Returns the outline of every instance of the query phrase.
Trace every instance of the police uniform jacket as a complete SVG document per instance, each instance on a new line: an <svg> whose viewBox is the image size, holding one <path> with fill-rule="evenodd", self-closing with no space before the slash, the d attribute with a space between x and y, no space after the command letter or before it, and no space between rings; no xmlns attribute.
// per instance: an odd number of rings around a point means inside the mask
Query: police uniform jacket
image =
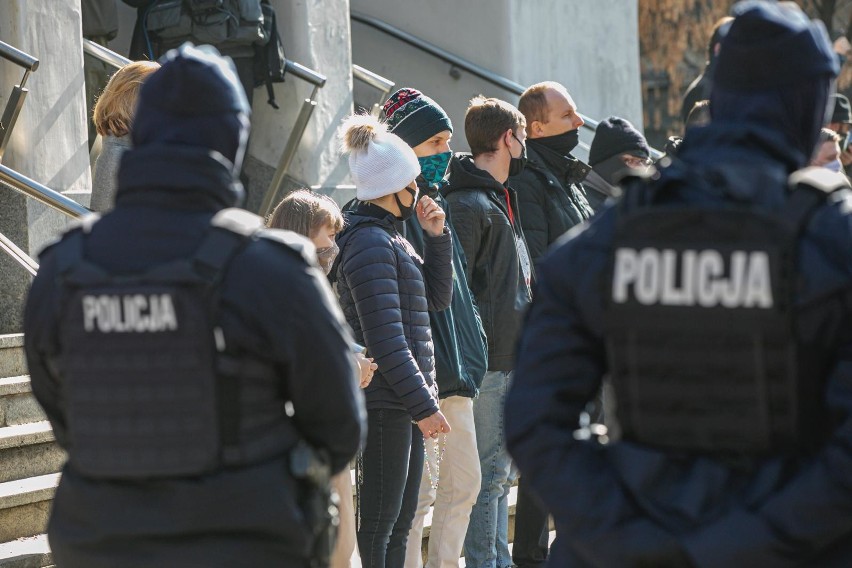
<svg viewBox="0 0 852 568"><path fill-rule="evenodd" d="M296 502L298 491L288 471L286 454L270 456L265 450L270 430L294 445L300 438L329 453L334 471L343 469L359 448L365 426L363 399L358 390L348 331L325 278L310 253L305 257L271 237L252 240L231 262L221 284L220 325L227 351L246 363L269 365L276 371L267 378L243 382L235 401L240 417L239 444L244 452L243 461L202 476L135 481L91 480L66 464L55 496L48 534L56 565L95 567L134 566L252 566L299 565L308 556L309 536L304 517ZM126 152L120 172L116 208L95 224L86 240L85 257L115 275L139 273L171 260L191 256L201 242L215 213L236 203L230 168L204 151L187 147L148 146ZM57 270L59 245L43 251L40 270L32 285L25 317L25 344L34 393L46 412L59 444L72 455L75 449L66 424L61 345L57 329L59 316ZM292 417L287 419L286 402L292 403Z"/></svg>
<svg viewBox="0 0 852 568"><path fill-rule="evenodd" d="M488 344L488 371L511 371L514 367L515 349L523 315L530 301L529 285L523 272L518 247L526 247L521 229L520 212L515 192L494 179L490 174L476 167L470 155L458 155L450 161L449 185L443 189L458 237L467 260L466 271L467 281L479 308ZM511 221L505 191L508 190L512 213Z"/></svg>
<svg viewBox="0 0 852 568"><path fill-rule="evenodd" d="M813 214L799 245L796 337L803 354L816 363L807 379L824 391L823 436L810 440L814 453L786 457L753 458L740 463L670 453L626 441L603 445L574 438L578 415L596 393L607 370L607 352L603 338L604 308L610 288L607 276L617 208L607 208L583 231L574 231L556 245L539 267L535 298L521 342L514 386L508 395L506 415L507 445L523 473L555 517L558 536L551 555L553 566L844 566L852 556L852 339L852 306L848 292L852 279L852 198L842 190ZM684 203L714 207L723 204L766 211L779 209L784 202L788 176L799 161L777 133L751 125L729 125L692 130L681 155L684 160L664 169L652 188L664 187L659 207Z"/></svg>
<svg viewBox="0 0 852 568"><path fill-rule="evenodd" d="M533 263L537 263L550 245L572 227L590 218L593 213L581 184L591 168L576 158L560 155L556 152L537 143L534 139L527 139L528 163L519 175L510 178L509 183L517 193L523 229Z"/></svg>
<svg viewBox="0 0 852 568"><path fill-rule="evenodd" d="M366 391L367 410L382 409L406 410L416 422L438 411L434 348L430 329L429 312L447 309L452 299L452 240L448 227L437 238L425 235L423 256L418 255L397 230L394 215L371 203L356 201L344 214L347 226L338 238L340 252L336 265L337 289L346 319L354 331L356 341L366 346L368 356L373 358L379 367Z"/></svg>

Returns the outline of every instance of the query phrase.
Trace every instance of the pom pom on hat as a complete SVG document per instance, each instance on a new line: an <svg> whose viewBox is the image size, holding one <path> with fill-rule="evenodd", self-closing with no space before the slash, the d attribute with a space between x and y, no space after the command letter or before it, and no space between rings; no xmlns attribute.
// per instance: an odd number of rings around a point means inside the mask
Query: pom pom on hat
<svg viewBox="0 0 852 568"><path fill-rule="evenodd" d="M341 128L341 138L344 151L349 153L349 165L356 187L356 197L360 200L374 199L396 193L413 182L420 173L420 164L411 147L399 137L389 132L386 125L370 115L354 115L345 120Z"/></svg>

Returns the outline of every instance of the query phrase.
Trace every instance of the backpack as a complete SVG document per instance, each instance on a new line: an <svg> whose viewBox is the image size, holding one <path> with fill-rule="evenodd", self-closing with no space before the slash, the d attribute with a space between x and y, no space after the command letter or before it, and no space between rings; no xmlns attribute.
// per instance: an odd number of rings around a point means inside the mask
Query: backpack
<svg viewBox="0 0 852 568"><path fill-rule="evenodd" d="M792 191L783 210L770 213L736 205L654 207L645 186L628 186L620 204L611 252L604 325L609 370L615 394L615 414L624 439L669 451L717 455L750 456L800 452L817 436L821 404L816 382L800 371L808 367L797 344L795 299L799 241L813 212L826 202L828 194L841 187L840 177L819 168L808 168L790 176Z"/></svg>
<svg viewBox="0 0 852 568"><path fill-rule="evenodd" d="M268 96L268 104L276 109L280 108L275 99L273 83L281 83L285 81L286 67L287 62L282 42L277 27L277 17L274 9L268 0L262 0L261 5L263 16L264 35L267 39L265 43L255 45L254 71L255 87L265 84Z"/></svg>

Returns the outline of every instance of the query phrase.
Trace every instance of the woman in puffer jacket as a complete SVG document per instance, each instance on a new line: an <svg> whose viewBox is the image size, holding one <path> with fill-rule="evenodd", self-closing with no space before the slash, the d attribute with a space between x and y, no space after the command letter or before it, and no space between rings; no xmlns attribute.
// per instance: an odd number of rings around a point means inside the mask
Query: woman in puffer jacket
<svg viewBox="0 0 852 568"><path fill-rule="evenodd" d="M343 125L343 139L356 189L356 199L344 213L347 225L338 237L340 253L334 269L342 308L357 340L378 365L373 381L365 390L368 413L368 437L359 465L359 513L358 542L363 566L372 568L403 567L406 541L415 510L424 461L424 437L435 437L451 429L438 407L432 343L428 311L446 309L452 300L452 243L444 212L429 196L419 199L415 180L421 169L413 150L373 117L355 115ZM398 223L416 214L427 235L423 259L396 229Z"/></svg>

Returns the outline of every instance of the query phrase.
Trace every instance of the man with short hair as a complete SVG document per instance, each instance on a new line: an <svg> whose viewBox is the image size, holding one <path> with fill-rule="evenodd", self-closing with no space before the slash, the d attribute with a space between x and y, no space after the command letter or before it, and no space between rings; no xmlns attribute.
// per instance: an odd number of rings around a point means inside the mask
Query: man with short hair
<svg viewBox="0 0 852 568"><path fill-rule="evenodd" d="M621 191L618 182L625 173L645 171L651 164L650 149L644 136L628 121L619 117L612 116L600 122L591 145L589 155L589 163L592 167L583 184L586 190L586 195L592 208L596 212L600 211L608 200L620 197Z"/></svg>
<svg viewBox="0 0 852 568"><path fill-rule="evenodd" d="M421 173L416 180L421 193L433 198L447 213L445 223L453 236L453 297L449 309L429 312L435 352L435 365L440 409L453 429L440 439L425 439L426 453L417 506L407 542L405 568L421 568L423 564L421 551L424 522L430 506L434 503L430 532L427 568L449 568L458 565L473 505L480 491L481 475L476 443L473 403L486 370L487 350L485 334L465 274L465 257L451 221L452 217L439 190L447 184L446 176L452 155L449 144L453 133L452 123L440 104L414 89L404 87L392 95L382 107L390 130L411 146L420 163ZM418 254L423 255L425 248L424 233L417 216L411 216L403 225L403 234Z"/></svg>
<svg viewBox="0 0 852 568"><path fill-rule="evenodd" d="M473 405L477 445L481 467L482 486L472 512L464 546L466 566L481 568L505 568L512 564L508 548L508 499L511 461L506 451L503 433L503 413L505 399L511 380L515 356L515 346L524 313L530 301L531 264L521 228L518 203L514 191L507 184L510 175L519 173L525 161L525 118L515 107L505 101L479 96L471 101L465 116L465 132L472 155L458 155L451 162L448 186L443 189L458 237L467 259L465 274L480 311L488 343L488 369Z"/></svg>
<svg viewBox="0 0 852 568"><path fill-rule="evenodd" d="M590 168L571 154L579 142L579 128L585 123L576 111L576 104L564 86L556 82L548 81L531 86L520 96L519 109L526 119L527 145L527 164L523 171L511 179L511 183L518 193L519 205L523 219L523 229L534 265L542 257L548 246L572 227L590 218L593 212L588 203L581 185Z"/></svg>

